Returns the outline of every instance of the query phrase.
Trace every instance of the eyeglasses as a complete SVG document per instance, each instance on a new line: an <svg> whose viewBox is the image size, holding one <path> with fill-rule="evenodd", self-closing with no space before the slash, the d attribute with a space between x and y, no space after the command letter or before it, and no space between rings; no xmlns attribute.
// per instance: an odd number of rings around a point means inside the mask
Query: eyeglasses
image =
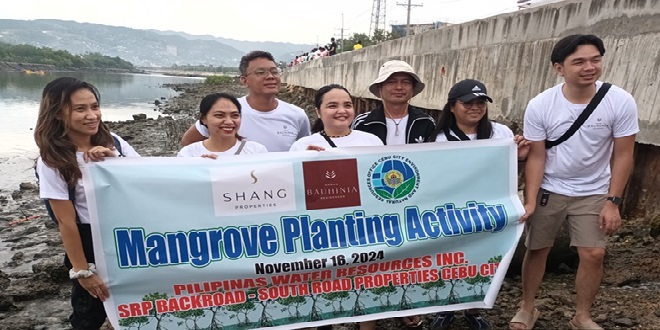
<svg viewBox="0 0 660 330"><path fill-rule="evenodd" d="M251 74L253 74L258 77L262 78L269 77L267 76L272 73L273 77L278 77L281 75L281 71L278 67L275 67L271 68L258 68L251 72L246 74L245 76L247 76Z"/></svg>
<svg viewBox="0 0 660 330"><path fill-rule="evenodd" d="M482 100L478 100L480 101L472 101L468 102L456 101L461 104L467 109L472 109L475 105L478 109L482 110L486 109L487 105L487 102Z"/></svg>

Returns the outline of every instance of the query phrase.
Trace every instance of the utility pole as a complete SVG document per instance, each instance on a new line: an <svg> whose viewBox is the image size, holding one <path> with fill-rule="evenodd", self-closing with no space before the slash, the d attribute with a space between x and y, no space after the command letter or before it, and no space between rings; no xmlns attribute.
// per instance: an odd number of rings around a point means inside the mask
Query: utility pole
<svg viewBox="0 0 660 330"><path fill-rule="evenodd" d="M369 36L373 36L375 30L381 30L386 31L386 0L374 0L372 7L372 12L370 25Z"/></svg>
<svg viewBox="0 0 660 330"><path fill-rule="evenodd" d="M407 6L407 15L406 32L406 36L411 35L410 23L411 9L413 7L420 7L424 5L422 4L413 4L412 5L411 0L408 0L407 4L403 3L397 3L397 5L402 6Z"/></svg>
<svg viewBox="0 0 660 330"><path fill-rule="evenodd" d="M344 14L342 13L341 15L342 19L341 28L338 30L340 30L340 34L339 35L335 34L335 36L339 36L341 41L341 50L338 50L337 53L342 52L344 49L345 44L344 41L344 32L349 30L344 28ZM337 30L337 28L334 29Z"/></svg>

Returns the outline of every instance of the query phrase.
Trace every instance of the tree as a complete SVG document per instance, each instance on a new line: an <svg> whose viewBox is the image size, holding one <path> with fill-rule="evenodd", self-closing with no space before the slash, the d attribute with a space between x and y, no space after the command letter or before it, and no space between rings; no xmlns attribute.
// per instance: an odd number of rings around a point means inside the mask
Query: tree
<svg viewBox="0 0 660 330"><path fill-rule="evenodd" d="M355 302L351 311L351 316L355 316L364 315L367 313L364 309L364 305L360 302L360 297L362 294L366 294L367 289L361 288L354 288L350 291L355 294L356 297ZM351 277L351 280L353 280L353 277Z"/></svg>
<svg viewBox="0 0 660 330"><path fill-rule="evenodd" d="M157 308L152 308L149 313L152 318L156 320L156 330L162 330L163 328L162 323L163 319L171 313L158 313ZM166 300L168 299L168 295L165 293L161 293L155 292L157 293L151 293L144 296L142 300L145 301L152 301L152 306L156 306L155 301L163 299Z"/></svg>
<svg viewBox="0 0 660 330"><path fill-rule="evenodd" d="M206 310L200 309L191 309L193 310L174 312L173 311L172 316L183 319L183 321L176 323L180 327L185 324L186 329L192 329L197 330L202 329L198 326L197 321L204 316ZM188 321L192 321L192 325L188 325Z"/></svg>
<svg viewBox="0 0 660 330"><path fill-rule="evenodd" d="M390 284L390 285L372 289L368 290L377 297L374 297L374 301L379 300L380 300L381 306L391 307L392 306L391 302L390 297L397 292L397 288ZM385 296L386 300L384 304L382 300L383 296Z"/></svg>
<svg viewBox="0 0 660 330"><path fill-rule="evenodd" d="M329 301L329 305L331 305L333 309L334 314L340 314L344 312L345 311L342 304L343 302L344 301L350 298L350 295L348 291L336 291L328 293L322 295L323 298ZM338 301L339 307L340 308L336 308L334 304L335 301Z"/></svg>
<svg viewBox="0 0 660 330"><path fill-rule="evenodd" d="M236 313L237 314L229 317L232 318L236 317L239 325L244 325L246 326L250 324L250 321L248 317L248 313L256 308L256 306L253 299L248 299L244 302L239 304L234 304L226 306L225 309L228 311ZM244 320L241 322L239 314L244 314Z"/></svg>
<svg viewBox="0 0 660 330"><path fill-rule="evenodd" d="M352 51L355 44L359 40L364 47L377 44L386 41L396 39L402 37L399 35L393 34L384 30L376 29L371 37L363 33L355 33L351 36L346 38L342 41L342 40L337 41L338 45L342 52L347 51Z"/></svg>
<svg viewBox="0 0 660 330"><path fill-rule="evenodd" d="M56 50L46 47L39 48L31 45L12 45L0 42L0 61L52 65L56 67L62 67L67 68L71 67L80 68L105 68L133 70L135 65L116 56L114 57L106 56L99 53L89 53L82 55L74 55L64 50Z"/></svg>
<svg viewBox="0 0 660 330"><path fill-rule="evenodd" d="M468 290L472 290L475 294L476 295L485 296L483 289L485 285L491 283L491 277L485 277L480 275L482 274L476 274L478 275L472 278L468 278L464 279L465 283L471 285L468 289ZM476 291L478 287L479 291Z"/></svg>
<svg viewBox="0 0 660 330"><path fill-rule="evenodd" d="M142 317L132 317L126 318L119 320L119 325L122 327L127 328L127 330L130 330L134 328L138 330L143 326L147 325L150 321L148 317L144 316L140 316Z"/></svg>
<svg viewBox="0 0 660 330"><path fill-rule="evenodd" d="M286 298L281 298L277 299L278 303L286 307L285 308L289 313L291 319L298 319L302 317L302 315L299 310L299 307L303 305L307 302L306 298L303 296L290 296ZM291 306L295 307L295 314L291 314Z"/></svg>
<svg viewBox="0 0 660 330"><path fill-rule="evenodd" d="M470 278L463 280L468 284L472 286L467 289L472 291L477 295L485 296L484 290L484 286L485 286L491 283L492 275L485 277L478 273L477 276L473 278ZM488 263L492 263L499 264L502 259L502 255L497 255L499 256L492 257L488 259ZM477 288L479 290L477 293Z"/></svg>
<svg viewBox="0 0 660 330"><path fill-rule="evenodd" d="M423 283L419 286L423 289L427 291L423 294L428 294L429 298L429 301L437 302L440 301L439 292L441 290L446 287L446 284L442 277L439 270L438 273L438 281L430 282ZM433 292L433 294L430 293Z"/></svg>

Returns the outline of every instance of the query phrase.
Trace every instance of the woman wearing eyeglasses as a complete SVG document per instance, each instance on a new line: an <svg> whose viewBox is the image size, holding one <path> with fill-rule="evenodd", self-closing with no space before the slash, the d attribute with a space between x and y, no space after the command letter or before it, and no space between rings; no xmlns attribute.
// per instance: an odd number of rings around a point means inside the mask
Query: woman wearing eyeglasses
<svg viewBox="0 0 660 330"><path fill-rule="evenodd" d="M486 86L477 80L467 79L455 84L450 90L448 97L448 101L445 105L441 116L438 122L434 136L436 136L436 142L455 141L497 138L513 138L514 134L507 126L490 121L488 117L488 103L494 102L487 94Z"/></svg>
<svg viewBox="0 0 660 330"><path fill-rule="evenodd" d="M484 84L476 80L466 79L455 84L449 91L448 100L443 109L432 138L437 142L474 140L478 139L513 138L518 146L518 161L525 161L531 143L519 135L515 135L507 126L488 120L488 103L494 102L487 94L487 90ZM478 309L471 309L463 312L470 329L477 330L491 329L490 323L481 316ZM437 313L431 325L431 329L436 330L448 329L454 321L456 316L454 311Z"/></svg>

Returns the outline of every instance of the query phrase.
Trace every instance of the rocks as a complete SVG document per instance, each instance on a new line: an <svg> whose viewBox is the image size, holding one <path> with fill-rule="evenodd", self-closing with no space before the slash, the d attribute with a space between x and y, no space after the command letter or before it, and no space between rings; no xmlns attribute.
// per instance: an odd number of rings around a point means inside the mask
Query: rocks
<svg viewBox="0 0 660 330"><path fill-rule="evenodd" d="M616 325L621 326L625 328L630 328L634 326L635 324L631 319L627 318L618 318L611 321Z"/></svg>
<svg viewBox="0 0 660 330"><path fill-rule="evenodd" d="M135 121L147 120L147 115L145 114L135 114L132 116Z"/></svg>
<svg viewBox="0 0 660 330"><path fill-rule="evenodd" d="M35 184L31 182L21 182L19 186L20 191L33 190L37 190L38 188L39 187Z"/></svg>
<svg viewBox="0 0 660 330"><path fill-rule="evenodd" d="M12 199L14 200L18 200L22 198L23 194L24 193L20 190L14 190L11 195Z"/></svg>
<svg viewBox="0 0 660 330"><path fill-rule="evenodd" d="M659 213L652 215L649 222L650 224L650 230L649 232L650 236L656 239L660 236L660 213Z"/></svg>

